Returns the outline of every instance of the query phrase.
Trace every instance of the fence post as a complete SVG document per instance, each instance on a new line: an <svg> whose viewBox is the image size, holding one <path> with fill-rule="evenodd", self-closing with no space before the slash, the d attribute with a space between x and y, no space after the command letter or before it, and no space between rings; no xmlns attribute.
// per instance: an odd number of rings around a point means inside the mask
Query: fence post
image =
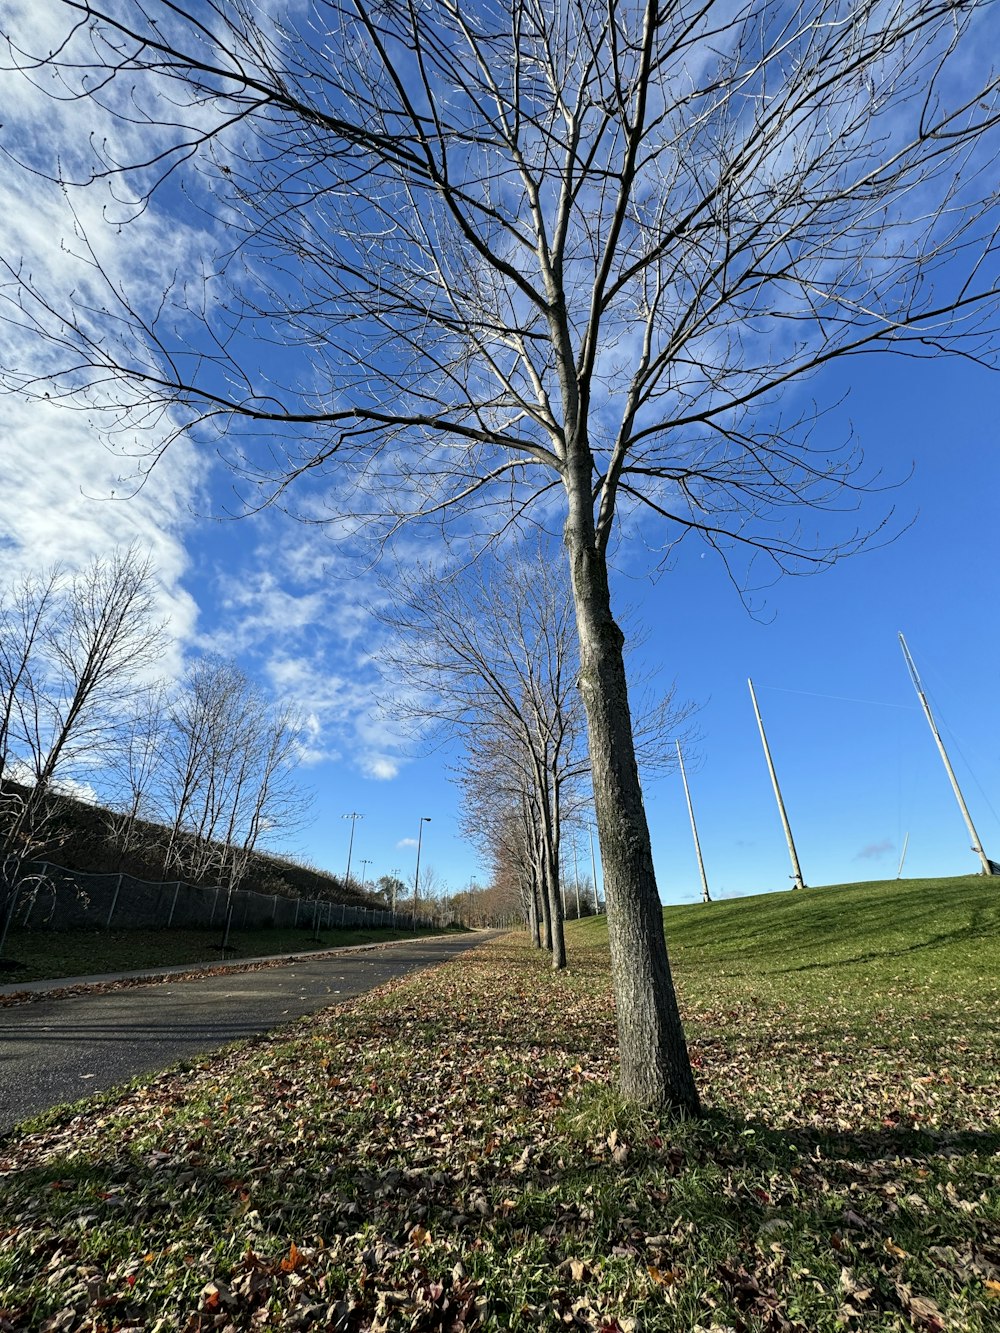
<svg viewBox="0 0 1000 1333"><path fill-rule="evenodd" d="M224 933L221 947L223 959L225 956L225 951L228 946L233 913L232 896L231 889L227 895L227 907Z"/></svg>
<svg viewBox="0 0 1000 1333"><path fill-rule="evenodd" d="M216 886L214 895L212 911L209 924L209 928L213 925L218 903L219 894L221 890L221 886Z"/></svg>
<svg viewBox="0 0 1000 1333"><path fill-rule="evenodd" d="M13 920L20 894L20 886L18 882L8 887L9 897L9 903L4 914L3 924L0 930L0 955L6 944L8 932Z"/></svg>
<svg viewBox="0 0 1000 1333"><path fill-rule="evenodd" d="M173 919L181 881L176 881L173 896L166 926L170 928Z"/></svg>
<svg viewBox="0 0 1000 1333"><path fill-rule="evenodd" d="M52 889L52 907L48 917L47 922L51 929L55 929L53 924L56 918L57 896L57 885L53 882ZM40 866L41 878L43 880L48 877L49 863L44 861L35 863ZM33 905L38 899L38 894L37 889L33 901Z"/></svg>
<svg viewBox="0 0 1000 1333"><path fill-rule="evenodd" d="M117 904L123 880L123 873L119 873L117 877L115 888L113 893L111 905L107 915L105 926L106 930L110 928L112 920Z"/></svg>
<svg viewBox="0 0 1000 1333"><path fill-rule="evenodd" d="M341 926L343 929L346 925L346 918L347 906L345 901L342 905L342 917Z"/></svg>
<svg viewBox="0 0 1000 1333"><path fill-rule="evenodd" d="M297 922L298 918L301 899L296 898L295 903L295 910L293 920L293 928L297 927Z"/></svg>

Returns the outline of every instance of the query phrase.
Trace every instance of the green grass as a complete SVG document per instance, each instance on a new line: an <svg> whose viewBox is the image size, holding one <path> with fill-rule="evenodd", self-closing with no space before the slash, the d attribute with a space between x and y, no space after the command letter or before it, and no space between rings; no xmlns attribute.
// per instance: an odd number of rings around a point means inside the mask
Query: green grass
<svg viewBox="0 0 1000 1333"><path fill-rule="evenodd" d="M602 920L569 927L570 970L558 975L517 935L220 1056L37 1119L0 1145L0 1330L335 1330L558 1329L687 1333L995 1332L1000 1325L1000 1081L997 1068L997 885L976 879L843 887L667 910L664 917L706 1116L685 1124L622 1105L614 1092L614 1027Z"/></svg>
<svg viewBox="0 0 1000 1333"><path fill-rule="evenodd" d="M9 970L0 969L0 984L13 985L31 981L134 971L152 967L229 962L258 957L412 938L412 932L381 929L323 929L317 942L311 929L267 929L232 932L224 954L221 948L222 932L218 930L145 930L57 932L11 932L3 958L14 960L19 966Z"/></svg>

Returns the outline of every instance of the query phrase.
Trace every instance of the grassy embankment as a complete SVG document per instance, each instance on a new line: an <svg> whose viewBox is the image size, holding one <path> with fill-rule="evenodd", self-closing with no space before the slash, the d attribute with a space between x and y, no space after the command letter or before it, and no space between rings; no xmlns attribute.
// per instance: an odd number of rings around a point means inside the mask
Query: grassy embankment
<svg viewBox="0 0 1000 1333"><path fill-rule="evenodd" d="M128 972L163 966L233 963L245 959L412 938L412 931L383 929L321 929L318 941L311 930L290 928L232 931L225 952L221 948L221 930L217 927L210 930L135 930L88 932L15 931L10 934L4 957L17 961L17 970L0 968L0 984L14 987L29 981L88 976L103 973Z"/></svg>
<svg viewBox="0 0 1000 1333"><path fill-rule="evenodd" d="M702 1122L678 1124L621 1106L613 1093L613 1031L602 921L583 922L570 930L571 970L558 976L516 936L229 1053L32 1123L0 1146L0 1330L421 1329L765 1330L769 1333L953 1329L992 1333L1000 1326L1000 1087L996 1051L1000 945L1000 887L971 878L809 890L665 912L689 1036L707 1113Z"/></svg>

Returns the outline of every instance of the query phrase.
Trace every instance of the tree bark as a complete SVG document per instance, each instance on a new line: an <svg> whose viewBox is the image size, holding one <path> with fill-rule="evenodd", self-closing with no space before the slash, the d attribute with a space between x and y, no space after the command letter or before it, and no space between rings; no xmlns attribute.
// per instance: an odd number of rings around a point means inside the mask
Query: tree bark
<svg viewBox="0 0 1000 1333"><path fill-rule="evenodd" d="M550 842L546 848L546 871L545 876L551 926L552 950L552 968L559 971L567 966L561 892L559 879L558 864L553 847Z"/></svg>
<svg viewBox="0 0 1000 1333"><path fill-rule="evenodd" d="M564 915L560 873L559 839L560 835L558 793L554 790L551 795L553 805L549 806L549 794L546 790L546 877L550 898L550 912L552 919L553 952L552 965L555 970L565 969L567 963L564 926Z"/></svg>
<svg viewBox="0 0 1000 1333"><path fill-rule="evenodd" d="M535 949L542 949L540 915L537 892L532 878L531 894L528 907L528 919L529 932Z"/></svg>
<svg viewBox="0 0 1000 1333"><path fill-rule="evenodd" d="M700 1105L673 985L652 858L650 837L635 757L623 654L624 637L612 614L606 560L597 543L588 482L582 469L580 486L567 482L571 511L565 528L580 646L580 687L587 715L596 812L604 870L612 976L617 1010L621 1092L628 1100L651 1106L667 1106L686 1115L699 1115Z"/></svg>
<svg viewBox="0 0 1000 1333"><path fill-rule="evenodd" d="M541 945L550 952L553 947L552 924L549 898L543 868L543 854L538 833L536 830L534 834L535 845L532 849L533 853L532 872L535 889L536 901L539 907L541 918Z"/></svg>

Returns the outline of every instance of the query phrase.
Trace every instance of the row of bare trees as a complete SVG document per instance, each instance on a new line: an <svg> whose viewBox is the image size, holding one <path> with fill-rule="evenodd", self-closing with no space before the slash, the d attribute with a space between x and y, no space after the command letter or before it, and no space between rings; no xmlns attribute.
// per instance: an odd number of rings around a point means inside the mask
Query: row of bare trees
<svg viewBox="0 0 1000 1333"><path fill-rule="evenodd" d="M458 737L462 745L455 773L463 795L463 830L492 867L494 883L513 885L535 943L551 951L554 969L567 965L564 931L565 897L560 875L564 830L593 808L585 715L578 685L580 658L568 576L541 539L526 553L504 552L443 574L426 567L396 574L389 584L392 600L379 614L392 633L391 646L382 653L383 667L393 681L392 708L395 716L413 724L423 735ZM690 717L691 705L678 705L672 688L657 696L633 679L642 707L635 726L637 753L646 772L673 765L672 740Z"/></svg>
<svg viewBox="0 0 1000 1333"><path fill-rule="evenodd" d="M147 841L150 821L163 828L162 875L199 882L208 879L235 889L243 878L252 853L271 831L287 832L300 825L305 802L293 778L297 760L297 718L289 708L276 708L234 661L209 656L195 663L178 685L170 689L158 682L138 695L123 722L108 765L118 794L114 824L115 840L123 857Z"/></svg>
<svg viewBox="0 0 1000 1333"><path fill-rule="evenodd" d="M302 802L292 783L297 754L295 720L289 711L275 708L235 664L212 656L196 662L178 685L151 678L166 643L165 624L156 617L156 575L148 556L134 545L95 559L76 573L57 569L18 578L0 593L0 907L4 930L23 891L39 884L36 862L55 858L67 828L59 814L68 794L101 799L108 811L108 834L118 850L119 866L141 853L144 866L156 857L163 876L201 881L209 877L235 888L243 877L251 853L272 829L283 833L296 823Z"/></svg>

